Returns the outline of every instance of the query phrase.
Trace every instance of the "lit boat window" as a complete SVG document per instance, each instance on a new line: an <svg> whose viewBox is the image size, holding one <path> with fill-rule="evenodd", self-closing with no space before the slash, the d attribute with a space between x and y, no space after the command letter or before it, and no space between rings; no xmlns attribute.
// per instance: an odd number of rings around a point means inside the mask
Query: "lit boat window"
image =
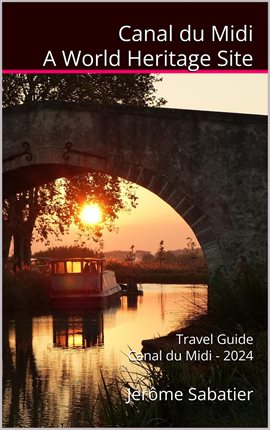
<svg viewBox="0 0 270 430"><path fill-rule="evenodd" d="M66 267L67 273L81 273L81 262L79 261L67 261L66 263Z"/></svg>
<svg viewBox="0 0 270 430"><path fill-rule="evenodd" d="M71 348L79 347L83 347L83 337L82 333L74 333L70 332L72 333L68 333L68 347L73 347Z"/></svg>

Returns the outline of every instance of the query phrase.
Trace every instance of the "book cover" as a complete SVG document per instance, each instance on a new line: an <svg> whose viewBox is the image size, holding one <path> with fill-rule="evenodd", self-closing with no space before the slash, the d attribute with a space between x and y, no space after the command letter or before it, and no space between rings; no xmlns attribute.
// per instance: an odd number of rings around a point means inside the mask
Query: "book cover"
<svg viewBox="0 0 270 430"><path fill-rule="evenodd" d="M116 2L47 2L7 2L2 4L3 44L3 131L2 136L3 204L2 208L3 254L3 334L2 420L4 428L26 427L87 428L103 427L248 428L267 428L267 107L268 63L267 52L268 2Z"/></svg>

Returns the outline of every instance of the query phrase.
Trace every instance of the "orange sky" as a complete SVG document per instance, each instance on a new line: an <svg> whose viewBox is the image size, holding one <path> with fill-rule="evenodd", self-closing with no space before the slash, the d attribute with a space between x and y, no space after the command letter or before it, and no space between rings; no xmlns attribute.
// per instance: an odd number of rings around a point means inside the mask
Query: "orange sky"
<svg viewBox="0 0 270 430"><path fill-rule="evenodd" d="M163 82L158 84L158 95L164 97L168 102L166 107L188 109L246 113L267 114L268 75L246 74L190 74L164 75ZM104 233L104 251L117 250L128 250L131 245L135 245L135 249L156 252L158 248L160 240L164 240L165 249L177 249L185 247L187 236L192 237L196 243L195 235L182 218L166 203L149 191L138 187L138 207L129 214L124 213L118 217L119 233ZM72 245L74 240L74 235L68 235L62 242L56 242L55 245ZM46 248L40 244L33 244L33 252Z"/></svg>
<svg viewBox="0 0 270 430"><path fill-rule="evenodd" d="M114 232L104 232L104 250L106 251L118 249L127 250L134 244L136 250L148 250L152 252L157 252L160 240L164 240L165 249L178 249L186 246L186 238L191 235L195 240L195 235L183 219L165 202L151 192L139 186L137 194L139 198L137 208L128 213L124 213L120 215L118 224L119 228L118 233Z"/></svg>

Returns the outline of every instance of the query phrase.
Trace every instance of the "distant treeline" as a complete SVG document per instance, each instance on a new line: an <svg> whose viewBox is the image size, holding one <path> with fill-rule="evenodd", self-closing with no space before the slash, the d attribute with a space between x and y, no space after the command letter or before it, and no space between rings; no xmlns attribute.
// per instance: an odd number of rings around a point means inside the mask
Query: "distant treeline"
<svg viewBox="0 0 270 430"><path fill-rule="evenodd" d="M68 246L50 247L47 249L43 251L36 252L33 256L33 258L53 258L57 259L64 258L69 258L92 257L104 257L104 254L102 253L97 252L91 249L86 247L82 247L74 245L75 246Z"/></svg>
<svg viewBox="0 0 270 430"><path fill-rule="evenodd" d="M205 264L203 253L200 247L192 249L185 248L182 249L163 251L161 260L158 252L153 255L150 251L142 250L136 250L134 253L134 258L136 262L140 261L147 264L156 262L157 261L161 261L161 263L167 263L171 264L176 263L180 263L185 264L190 263L201 266ZM39 257L44 258L54 258L97 257L103 257L109 259L115 259L119 261L128 261L131 253L128 251L117 250L105 252L97 252L90 248L77 246L68 246L50 247L43 251L36 252L33 256L35 258Z"/></svg>
<svg viewBox="0 0 270 430"><path fill-rule="evenodd" d="M149 283L153 282L162 283L207 283L208 279L206 263L201 249L196 248L173 251L164 251L161 259L159 254L152 255L149 251L136 251L134 259L130 259L130 253L127 251L111 251L107 253L98 253L89 248L84 248L76 246L63 246L50 248L45 251L35 253L33 257L40 258L99 257L106 257L106 267L114 271L116 275L118 282L126 282L130 276L135 276L138 282L144 282Z"/></svg>

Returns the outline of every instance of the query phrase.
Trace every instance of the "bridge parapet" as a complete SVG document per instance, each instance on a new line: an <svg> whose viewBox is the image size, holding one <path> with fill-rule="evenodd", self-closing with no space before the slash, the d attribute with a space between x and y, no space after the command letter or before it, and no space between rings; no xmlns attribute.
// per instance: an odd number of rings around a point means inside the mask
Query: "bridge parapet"
<svg viewBox="0 0 270 430"><path fill-rule="evenodd" d="M266 222L267 170L266 166L267 120L265 116L169 109L147 108L90 106L85 104L55 103L48 102L4 109L3 122L3 153L4 193L8 195L29 187L42 184L60 177L88 171L100 171L132 181L148 189L158 195L183 217L193 230L200 243L205 254L210 272L214 273L222 265L228 274L232 274L237 260L242 256L266 268Z"/></svg>

